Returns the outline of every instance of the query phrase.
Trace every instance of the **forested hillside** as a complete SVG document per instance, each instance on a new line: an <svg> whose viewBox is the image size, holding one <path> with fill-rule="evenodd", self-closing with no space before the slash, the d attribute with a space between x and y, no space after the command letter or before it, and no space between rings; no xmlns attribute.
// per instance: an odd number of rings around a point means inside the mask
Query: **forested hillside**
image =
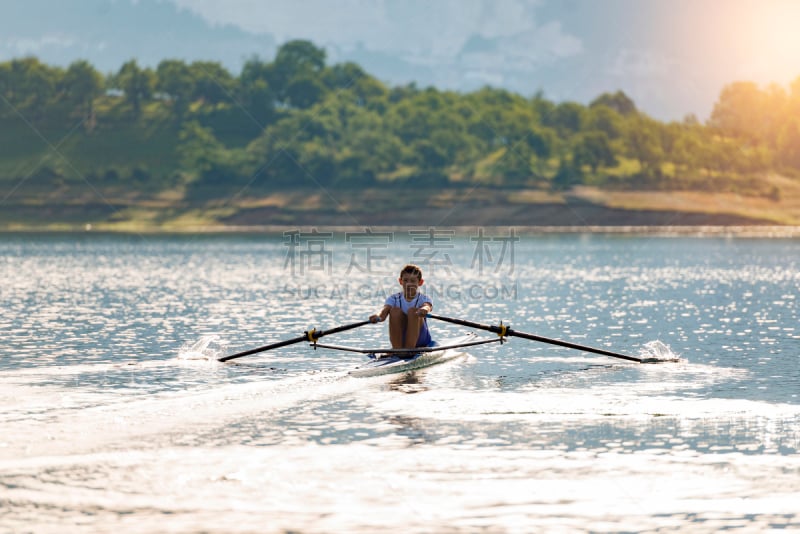
<svg viewBox="0 0 800 534"><path fill-rule="evenodd" d="M521 95L490 87L466 94L409 86L388 87L355 64L327 65L325 51L306 41L292 41L282 46L272 61L252 57L237 74L219 64L165 59L153 70L129 60L116 73L102 74L86 61L75 62L66 69L46 65L31 57L0 63L0 179L5 205L62 198L74 203L146 198L156 202L225 200L305 187L331 190L408 185L425 189L471 187L557 192L590 185L605 191L719 191L779 202L783 192L779 182L767 178L776 175L792 182L800 176L800 77L788 88L736 82L723 89L707 124L690 115L680 122L663 123L646 116L623 91L599 95L589 104L549 101L543 94Z"/></svg>

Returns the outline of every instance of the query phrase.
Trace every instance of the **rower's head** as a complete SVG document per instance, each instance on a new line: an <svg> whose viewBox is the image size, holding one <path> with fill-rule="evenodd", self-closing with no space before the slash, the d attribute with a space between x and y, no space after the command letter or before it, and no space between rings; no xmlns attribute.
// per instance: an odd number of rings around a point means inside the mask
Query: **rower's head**
<svg viewBox="0 0 800 534"><path fill-rule="evenodd" d="M412 298L416 296L417 288L424 283L422 271L417 265L411 264L406 264L401 270L398 281L403 287L406 298Z"/></svg>

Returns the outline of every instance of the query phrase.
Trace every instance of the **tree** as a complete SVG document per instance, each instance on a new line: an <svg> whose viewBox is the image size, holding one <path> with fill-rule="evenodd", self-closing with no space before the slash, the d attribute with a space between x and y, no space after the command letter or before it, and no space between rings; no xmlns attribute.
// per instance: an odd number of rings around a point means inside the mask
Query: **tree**
<svg viewBox="0 0 800 534"><path fill-rule="evenodd" d="M528 146L532 151L535 156L537 164L536 165L537 171L540 175L544 175L546 162L556 152L557 137L554 131L548 128L539 127L533 126L526 138L526 142Z"/></svg>
<svg viewBox="0 0 800 534"><path fill-rule="evenodd" d="M578 134L574 150L574 161L576 165L588 165L595 174L600 167L610 167L616 165L617 161L607 136L604 132L596 131L592 131Z"/></svg>
<svg viewBox="0 0 800 534"><path fill-rule="evenodd" d="M252 58L245 63L239 77L239 88L241 100L247 111L263 129L274 117L276 96L269 83L270 65L257 58Z"/></svg>
<svg viewBox="0 0 800 534"><path fill-rule="evenodd" d="M289 100L288 92L291 82L297 78L306 77L318 77L325 67L325 51L313 45L309 40L294 40L286 43L279 48L270 70L269 82L280 100L285 102Z"/></svg>
<svg viewBox="0 0 800 534"><path fill-rule="evenodd" d="M300 76L292 79L289 83L286 89L286 102L293 107L304 109L310 108L315 104L322 100L325 92L325 87L317 78L309 76Z"/></svg>
<svg viewBox="0 0 800 534"><path fill-rule="evenodd" d="M621 137L624 129L622 115L613 108L607 105L593 103L588 110L586 118L586 128L590 130L601 131L611 140L617 139Z"/></svg>
<svg viewBox="0 0 800 534"><path fill-rule="evenodd" d="M568 189L575 185L583 183L584 177L579 165L572 160L564 157L560 160L558 169L552 181L553 187L557 189L564 190Z"/></svg>
<svg viewBox="0 0 800 534"><path fill-rule="evenodd" d="M322 78L327 90L340 92L345 91L354 96L357 105L385 111L387 107L388 92L385 86L378 80L369 75L358 65L354 63L349 62L342 64L338 64L324 71Z"/></svg>
<svg viewBox="0 0 800 534"><path fill-rule="evenodd" d="M211 170L224 151L224 146L216 138L212 130L202 126L196 121L190 121L184 125L179 135L178 153L182 167L188 171L201 175Z"/></svg>
<svg viewBox="0 0 800 534"><path fill-rule="evenodd" d="M48 106L56 97L56 87L63 74L60 69L53 68L41 63L37 58L29 57L21 59L12 60L3 74L6 98L14 106L25 113L30 118L37 120L43 118Z"/></svg>
<svg viewBox="0 0 800 534"><path fill-rule="evenodd" d="M141 69L138 65L136 59L124 63L115 77L117 86L124 92L125 99L131 106L134 119L141 116L142 103L152 97L155 86L155 74L149 69Z"/></svg>
<svg viewBox="0 0 800 534"><path fill-rule="evenodd" d="M604 106L609 108L624 116L632 115L637 113L637 109L634 102L623 91L618 91L614 93L604 93L595 99L590 104L590 108L593 108L597 106Z"/></svg>
<svg viewBox="0 0 800 534"><path fill-rule="evenodd" d="M236 82L232 75L219 62L207 61L195 61L189 67L189 71L193 80L194 86L194 91L192 97L195 100L201 100L205 103L210 104L217 104L223 102L230 102L236 88Z"/></svg>
<svg viewBox="0 0 800 534"><path fill-rule="evenodd" d="M412 144L412 152L414 155L414 162L420 169L427 170L438 170L447 165L449 161L444 150L433 142L427 139L421 139Z"/></svg>
<svg viewBox="0 0 800 534"><path fill-rule="evenodd" d="M495 162L492 167L493 174L502 176L502 182L508 185L525 185L534 175L532 167L532 152L525 142L517 145L507 147L502 157Z"/></svg>
<svg viewBox="0 0 800 534"><path fill-rule="evenodd" d="M80 60L70 64L62 80L64 91L68 98L80 106L88 125L91 125L94 121L94 100L102 93L104 86L104 80L101 74L91 65L86 61Z"/></svg>
<svg viewBox="0 0 800 534"><path fill-rule="evenodd" d="M564 102L556 106L552 119L553 124L549 126L553 126L562 138L566 138L579 132L584 126L585 118L584 120L585 110L584 106L574 102Z"/></svg>
<svg viewBox="0 0 800 534"><path fill-rule="evenodd" d="M754 82L737 82L724 87L712 111L709 126L720 131L723 135L745 139L754 142L764 139L766 128L764 112L764 104L765 96Z"/></svg>
<svg viewBox="0 0 800 534"><path fill-rule="evenodd" d="M629 118L625 134L625 142L628 154L637 159L644 174L652 177L660 174L660 165L663 160L664 154L659 140L658 125L655 121L643 115L637 115Z"/></svg>
<svg viewBox="0 0 800 534"><path fill-rule="evenodd" d="M701 126L684 123L679 135L674 144L670 159L677 165L683 167L684 171L688 172L692 172L697 169L702 160L701 155L703 148L703 141L704 137L701 130Z"/></svg>
<svg viewBox="0 0 800 534"><path fill-rule="evenodd" d="M780 163L797 171L800 171L800 119L794 118L785 124L778 139L777 156Z"/></svg>
<svg viewBox="0 0 800 534"><path fill-rule="evenodd" d="M156 81L155 88L160 91L169 96L173 104L173 109L178 118L184 117L189 108L195 89L195 80L189 67L186 63L181 60L163 60L158 65L156 71Z"/></svg>

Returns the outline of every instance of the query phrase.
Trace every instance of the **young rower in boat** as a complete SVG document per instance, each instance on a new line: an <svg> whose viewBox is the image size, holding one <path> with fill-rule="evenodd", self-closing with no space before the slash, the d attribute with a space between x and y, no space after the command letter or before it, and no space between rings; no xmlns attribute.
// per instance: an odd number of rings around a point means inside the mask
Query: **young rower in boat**
<svg viewBox="0 0 800 534"><path fill-rule="evenodd" d="M419 291L424 282L421 269L417 265L409 264L402 268L398 281L403 290L388 297L379 313L371 315L368 319L373 323L385 321L389 316L389 332L392 348L412 348L429 346L432 340L425 316L432 310L433 305L431 299Z"/></svg>

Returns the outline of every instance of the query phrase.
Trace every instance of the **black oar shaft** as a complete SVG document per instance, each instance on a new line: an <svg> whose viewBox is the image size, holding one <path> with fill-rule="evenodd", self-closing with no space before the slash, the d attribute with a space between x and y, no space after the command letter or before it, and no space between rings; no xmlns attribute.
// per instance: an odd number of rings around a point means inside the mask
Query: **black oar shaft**
<svg viewBox="0 0 800 534"><path fill-rule="evenodd" d="M508 329L506 335L519 337L531 340L560 346L613 357L641 363L642 359L635 357L609 351L602 349L581 345L556 339L548 338L522 332L518 332Z"/></svg>
<svg viewBox="0 0 800 534"><path fill-rule="evenodd" d="M304 335L295 338L274 343L234 354L223 357L218 359L219 362L225 362L237 358L298 343L305 341L313 342L322 337L328 335L345 331L369 324L369 320L359 322L332 328L328 330L321 330L319 331L313 330L305 332Z"/></svg>
<svg viewBox="0 0 800 534"><path fill-rule="evenodd" d="M473 328L480 329L496 333L499 335L514 336L531 340L594 353L641 363L644 361L640 358L591 347L577 344L556 339L548 338L523 332L518 332L508 327L502 326L486 325L469 321L447 317L429 313L427 316L431 318Z"/></svg>
<svg viewBox="0 0 800 534"><path fill-rule="evenodd" d="M297 343L299 343L308 339L307 334L293 339L286 340L268 345L259 347L241 352L223 357L218 359L219 362L224 362L229 360L254 354L260 352L266 351Z"/></svg>

